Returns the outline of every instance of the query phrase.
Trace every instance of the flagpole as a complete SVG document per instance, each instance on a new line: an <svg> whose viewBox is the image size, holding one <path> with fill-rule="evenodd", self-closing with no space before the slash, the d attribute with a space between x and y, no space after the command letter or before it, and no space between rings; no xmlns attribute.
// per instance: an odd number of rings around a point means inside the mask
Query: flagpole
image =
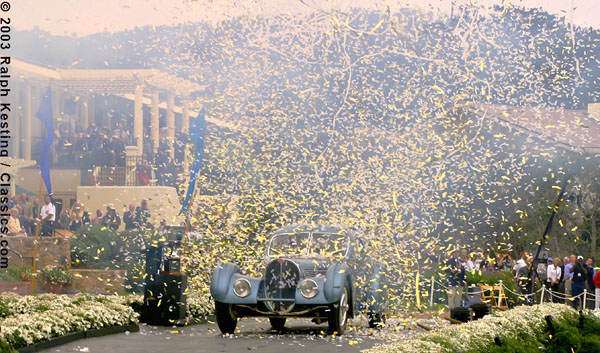
<svg viewBox="0 0 600 353"><path fill-rule="evenodd" d="M184 235L184 242L183 246L182 261L185 257L187 248L187 234L189 233L191 226L190 204L188 204L186 211L186 221L185 225L186 227L186 231ZM192 166L193 160L187 163L188 170L190 171L190 177L188 180L188 185L191 180L193 172L190 170ZM189 156L191 151L190 148L190 144L186 142L186 156ZM192 194L192 198L190 203L193 203L193 196Z"/></svg>
<svg viewBox="0 0 600 353"><path fill-rule="evenodd" d="M182 263L185 263L185 257L187 253L188 233L190 232L191 224L190 226L191 218L191 213L190 215L191 209L191 203L189 203L187 208L186 217L186 231L183 238L183 242Z"/></svg>
<svg viewBox="0 0 600 353"><path fill-rule="evenodd" d="M186 211L186 234L184 235L183 244L183 248L182 259L187 253L188 241L188 237L185 236L191 229L191 204L192 204L197 190L196 187L197 177L202 164L204 141L206 131L205 114L205 109L203 107L194 121L193 128L190 132L190 137L196 146L196 151L192 165L192 169L190 172L190 177L186 194L179 215Z"/></svg>
<svg viewBox="0 0 600 353"><path fill-rule="evenodd" d="M186 233L184 234L183 245L182 260L184 260L187 253L188 233L190 232L191 228L191 217L192 207L191 207L194 201L194 199L196 195L196 187L194 191L193 191L191 199L186 208Z"/></svg>
<svg viewBox="0 0 600 353"><path fill-rule="evenodd" d="M35 280L37 276L38 243L41 224L43 220L41 219L42 191L44 183L46 185L51 202L53 202L51 188L49 164L49 152L54 136L52 101L51 85L49 85L37 111L36 116L41 122L43 126L42 136L44 137L41 144L40 165L40 172L41 176L40 185L38 196L39 203L38 204L38 215L36 215L36 225L34 247L34 253L32 273L32 278L31 295L34 295L35 289Z"/></svg>
<svg viewBox="0 0 600 353"><path fill-rule="evenodd" d="M35 215L36 223L34 246L33 264L31 282L32 280L31 289L31 295L34 296L35 286L35 282L37 275L36 271L37 267L38 245L39 234L40 228L41 219L37 217L41 217L40 215L42 200L43 179L40 175L40 184L38 196L38 201L39 199L38 206L37 215Z"/></svg>

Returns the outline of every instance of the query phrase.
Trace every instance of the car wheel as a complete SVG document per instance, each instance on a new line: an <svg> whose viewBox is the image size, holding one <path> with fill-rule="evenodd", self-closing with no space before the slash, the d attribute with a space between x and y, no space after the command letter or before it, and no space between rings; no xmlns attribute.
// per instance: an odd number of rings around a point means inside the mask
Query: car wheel
<svg viewBox="0 0 600 353"><path fill-rule="evenodd" d="M378 314L369 314L368 317L368 323L370 328L379 328L381 324L382 320L382 314L376 313Z"/></svg>
<svg viewBox="0 0 600 353"><path fill-rule="evenodd" d="M348 284L344 282L344 287L339 301L330 305L330 310L328 322L329 324L329 331L333 334L342 335L346 327L348 319L349 307L349 291Z"/></svg>
<svg viewBox="0 0 600 353"><path fill-rule="evenodd" d="M269 318L270 323L273 329L277 331L279 331L283 330L286 320L286 318Z"/></svg>
<svg viewBox="0 0 600 353"><path fill-rule="evenodd" d="M233 334L237 324L237 318L235 314L234 308L232 304L227 304L215 301L215 309L216 319L218 326L220 330L223 334Z"/></svg>

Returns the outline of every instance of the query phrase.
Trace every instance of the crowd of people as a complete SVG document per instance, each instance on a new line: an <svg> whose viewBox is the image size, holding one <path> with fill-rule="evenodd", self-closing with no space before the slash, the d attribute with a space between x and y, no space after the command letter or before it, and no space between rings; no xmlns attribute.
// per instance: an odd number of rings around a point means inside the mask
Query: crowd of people
<svg viewBox="0 0 600 353"><path fill-rule="evenodd" d="M17 196L8 195L8 206L10 213L7 222L8 236L34 236L38 230L40 236L50 236L55 235L55 229L67 229L74 232L86 224L95 225L101 225L115 231L119 229L123 221L126 230L151 227L150 220L151 215L148 205L148 200L144 199L138 206L130 204L128 210L121 217L112 203L107 205L104 213L101 209L97 209L94 217L91 217L84 204L78 200L69 208L63 208L58 215L56 207L47 194L44 198L43 204L40 208L39 199L31 199L24 193Z"/></svg>
<svg viewBox="0 0 600 353"><path fill-rule="evenodd" d="M539 263L533 274L529 274L532 270L533 256L528 252L524 252L518 260L514 261L508 252L497 256L490 256L490 252L476 252L471 254L465 249L460 250L456 249L451 252L451 257L446 261L445 271L448 277L448 307L452 309L461 305L462 292L466 283L466 273L476 271L512 271L520 299L524 304L531 303L533 296L529 294L532 288L533 282L539 276L548 291L548 300L570 304L575 308L600 308L600 270L594 268L594 259L590 257L586 260L581 256L571 255L562 259L548 257L546 263ZM583 303L582 297L583 290L588 290L587 303Z"/></svg>
<svg viewBox="0 0 600 353"><path fill-rule="evenodd" d="M54 156L56 165L64 167L77 168L89 170L95 167L124 167L126 163L126 146L135 144L124 123L118 122L113 129L103 128L98 128L94 122L90 122L89 127L84 130L78 126L72 129L70 124L64 123L55 131L57 138L57 145ZM160 131L158 152L154 154L149 129L145 128L145 141L142 161L138 166L137 181L139 186L151 185L153 178L152 173L154 169L156 180L155 184L165 186L176 186L177 176L184 170L185 146L189 141L189 137L181 132L175 133L174 150L174 155L171 159L165 128Z"/></svg>
<svg viewBox="0 0 600 353"><path fill-rule="evenodd" d="M125 165L125 146L131 143L131 138L128 132L124 129L122 124L118 123L115 129L98 128L94 122L90 122L89 128L83 130L77 125L73 131L70 124L61 124L56 132L57 145L55 154L57 165L66 166L88 169L94 166L113 166Z"/></svg>

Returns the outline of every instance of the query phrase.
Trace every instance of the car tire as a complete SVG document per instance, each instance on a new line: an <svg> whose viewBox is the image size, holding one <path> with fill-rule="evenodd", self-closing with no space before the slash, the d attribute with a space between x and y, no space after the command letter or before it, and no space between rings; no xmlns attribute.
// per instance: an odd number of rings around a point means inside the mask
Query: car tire
<svg viewBox="0 0 600 353"><path fill-rule="evenodd" d="M272 328L273 329L277 331L282 331L284 327L286 320L286 318L269 318L270 323Z"/></svg>
<svg viewBox="0 0 600 353"><path fill-rule="evenodd" d="M215 308L216 320L219 328L222 334L233 334L235 330L237 323L237 318L235 314L234 307L232 304L227 304L215 301Z"/></svg>
<svg viewBox="0 0 600 353"><path fill-rule="evenodd" d="M348 284L344 281L344 286L342 291L342 295L338 302L331 304L329 309L330 309L328 321L329 329L330 333L337 335L342 335L346 327L348 319L349 309L350 293Z"/></svg>

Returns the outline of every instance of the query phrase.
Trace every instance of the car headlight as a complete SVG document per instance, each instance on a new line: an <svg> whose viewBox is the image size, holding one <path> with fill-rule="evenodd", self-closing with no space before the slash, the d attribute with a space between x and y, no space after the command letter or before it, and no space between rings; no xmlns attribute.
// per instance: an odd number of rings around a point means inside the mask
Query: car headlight
<svg viewBox="0 0 600 353"><path fill-rule="evenodd" d="M234 283L233 288L234 293L239 297L245 297L249 295L251 290L251 286L250 282L246 279L242 278L238 278Z"/></svg>
<svg viewBox="0 0 600 353"><path fill-rule="evenodd" d="M301 284L300 287L300 291L303 296L308 299L312 298L316 296L318 292L318 287L317 283L313 280L309 279L305 279Z"/></svg>

